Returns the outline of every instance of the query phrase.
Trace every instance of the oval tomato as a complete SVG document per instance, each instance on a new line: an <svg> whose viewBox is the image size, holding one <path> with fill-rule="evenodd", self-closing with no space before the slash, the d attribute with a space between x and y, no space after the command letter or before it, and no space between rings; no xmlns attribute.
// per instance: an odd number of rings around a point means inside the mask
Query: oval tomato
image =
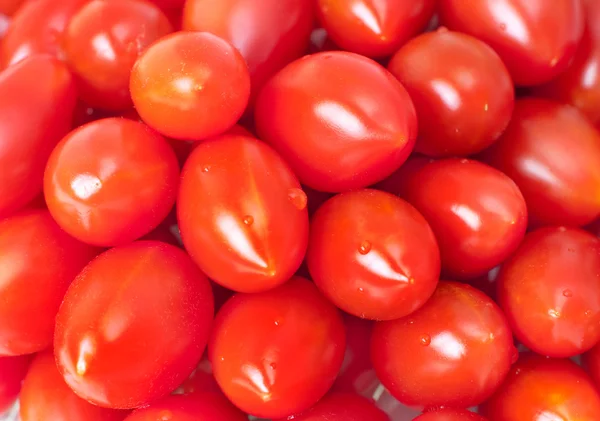
<svg viewBox="0 0 600 421"><path fill-rule="evenodd" d="M287 418L287 420L302 421L363 421L367 420L372 421L390 421L389 416L380 409L376 407L374 403L363 397L353 394L348 394L332 393L323 398L312 408L300 414Z"/></svg>
<svg viewBox="0 0 600 421"><path fill-rule="evenodd" d="M475 413L466 410L456 409L442 409L424 413L413 420L414 421L487 421L485 418Z"/></svg>
<svg viewBox="0 0 600 421"><path fill-rule="evenodd" d="M22 382L28 370L31 360L31 355L22 355L24 356L6 357L0 357L0 414L8 410L17 398L21 389Z"/></svg>

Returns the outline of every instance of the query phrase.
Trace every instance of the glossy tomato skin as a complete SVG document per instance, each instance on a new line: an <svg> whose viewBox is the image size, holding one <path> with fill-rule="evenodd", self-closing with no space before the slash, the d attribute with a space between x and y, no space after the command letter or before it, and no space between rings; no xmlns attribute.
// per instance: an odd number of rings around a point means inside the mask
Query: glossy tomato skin
<svg viewBox="0 0 600 421"><path fill-rule="evenodd" d="M109 118L90 123L72 132L59 143L49 158L44 179L44 193L50 213L64 230L84 242L100 246L114 246L128 243L143 236L157 227L170 211L175 201L179 179L179 166L176 156L163 137L142 123L120 118Z"/></svg>
<svg viewBox="0 0 600 421"><path fill-rule="evenodd" d="M489 46L473 37L443 28L436 31L421 35L411 40L394 55L387 67L408 91L416 108L419 125L419 132L415 150L423 154L434 157L467 156L480 152L498 139L509 123L514 105L514 90L510 75L499 57Z"/></svg>
<svg viewBox="0 0 600 421"><path fill-rule="evenodd" d="M12 16L14 13L18 11L21 6L25 3L31 0L0 0L0 14L3 14L7 16Z"/></svg>
<svg viewBox="0 0 600 421"><path fill-rule="evenodd" d="M516 352L509 327L499 307L483 293L465 284L441 281L432 298L420 309L408 317L396 320L376 323L371 340L371 354L374 366L380 380L393 396L405 405L425 408L442 406L464 408L476 405L487 399L500 384L508 372L513 357Z"/></svg>
<svg viewBox="0 0 600 421"><path fill-rule="evenodd" d="M340 194L329 200L316 212L311 221L309 246L307 253L307 261L311 277L320 290L338 307L355 316L375 320L391 320L406 316L421 307L434 292L440 275L440 254L435 237L425 218L409 203L391 194L371 189L365 189Z"/></svg>
<svg viewBox="0 0 600 421"><path fill-rule="evenodd" d="M487 421L487 419L475 413L471 412L467 410L457 409L440 409L427 412L415 418L413 421Z"/></svg>
<svg viewBox="0 0 600 421"><path fill-rule="evenodd" d="M335 51L307 56L288 65L266 84L258 98L255 115L259 137L273 145L290 165L302 183L317 190L332 192L338 192L365 187L382 180L398 168L407 158L413 148L417 132L417 122L414 106L405 89L391 74L372 60L352 53Z"/></svg>
<svg viewBox="0 0 600 421"><path fill-rule="evenodd" d="M527 209L523 196L514 182L505 175L491 167L473 160L446 159L430 163L413 173L406 181L405 199L420 211L430 224L437 238L440 247L442 263L442 271L455 279L470 279L485 273L505 260L518 246L523 238L527 225Z"/></svg>
<svg viewBox="0 0 600 421"><path fill-rule="evenodd" d="M594 126L579 112L574 107L543 99L525 98L517 101L511 122L499 141L486 151L484 155L485 160L509 176L518 185L526 200L531 224L535 226L544 225L556 225L581 226L593 221L600 212L600 197L596 194L600 189L600 135Z"/></svg>
<svg viewBox="0 0 600 421"><path fill-rule="evenodd" d="M181 249L164 243L149 241L142 241L109 250L90 263L80 274L69 289L57 316L56 331L54 344L56 360L60 371L68 385L81 397L99 406L121 409L136 408L168 394L184 381L201 359L206 344L213 315L213 298L208 280Z"/></svg>
<svg viewBox="0 0 600 421"><path fill-rule="evenodd" d="M288 420L301 421L363 421L367 420L372 421L390 421L389 416L375 405L372 401L355 394L331 393L318 402L314 407L300 414L287 418Z"/></svg>
<svg viewBox="0 0 600 421"><path fill-rule="evenodd" d="M438 6L442 25L454 30L472 35L491 46L500 56L510 72L515 84L529 86L547 82L557 76L569 66L575 54L584 30L584 21L583 8L580 0L556 0L550 8L545 0L486 0L473 3L460 0L440 0Z"/></svg>
<svg viewBox="0 0 600 421"><path fill-rule="evenodd" d="M530 349L540 354L558 358L575 356L588 350L600 341L600 239L582 230L551 227L543 228L528 234L519 248L509 260L504 263L498 277L498 299L517 338Z"/></svg>
<svg viewBox="0 0 600 421"><path fill-rule="evenodd" d="M479 411L491 421L527 421L539 419L541 413L548 419L558 419L584 421L595 421L600 413L600 396L589 378L582 369L572 362L568 360L549 359L531 354L521 356L519 360L512 368L506 380L493 396Z"/></svg>
<svg viewBox="0 0 600 421"><path fill-rule="evenodd" d="M312 0L263 0L259 2L252 0L186 0L183 17L183 30L210 32L226 40L239 50L248 65L252 83L252 103L266 81L287 64L303 55L307 48L314 23L314 6Z"/></svg>
<svg viewBox="0 0 600 421"><path fill-rule="evenodd" d="M229 289L244 292L264 291L286 282L300 266L306 250L308 238L308 222L307 199L297 179L282 159L267 145L254 138L234 135L225 135L204 142L194 149L184 168L177 205L178 219L184 245L194 260L211 279Z"/></svg>
<svg viewBox="0 0 600 421"><path fill-rule="evenodd" d="M42 190L43 174L47 159L54 147L70 128L76 101L75 84L66 66L51 57L39 56L29 59L8 69L0 74L0 114L5 116L0 122L0 217L6 216L18 210L36 197Z"/></svg>
<svg viewBox="0 0 600 421"><path fill-rule="evenodd" d="M136 109L143 121L166 136L184 140L200 140L224 133L238 121L247 105L250 92L250 79L247 66L241 54L228 42L212 34L204 32L176 32L159 40L148 48L137 61L132 70L130 84L131 95Z"/></svg>
<svg viewBox="0 0 600 421"><path fill-rule="evenodd" d="M93 107L111 110L122 110L133 106L129 89L129 82L131 70L137 59L148 46L158 39L173 31L173 29L167 17L158 7L144 0L124 0L118 1L92 0L81 8L71 19L65 31L63 43L67 61L78 79L79 97ZM99 46L99 40L105 40Z"/></svg>
<svg viewBox="0 0 600 421"><path fill-rule="evenodd" d="M313 284L303 278L294 278L287 283L273 290L256 294L237 294L222 307L216 318L209 345L209 358L212 362L216 380L225 394L236 406L249 414L264 418L283 418L306 410L322 398L332 385L343 361L345 342L344 326L340 315L333 305L326 301Z"/></svg>
<svg viewBox="0 0 600 421"><path fill-rule="evenodd" d="M38 354L33 361L23 384L20 400L20 420L25 421L38 421L42 420L65 421L121 421L127 416L128 412L103 408L91 404L76 395L67 385L58 371L52 350L48 350Z"/></svg>
<svg viewBox="0 0 600 421"><path fill-rule="evenodd" d="M22 382L28 370L31 360L31 355L21 355L23 356L7 357L0 357L0 414L8 410L17 398L21 389Z"/></svg>
<svg viewBox="0 0 600 421"><path fill-rule="evenodd" d="M29 354L43 350L51 344L54 330L54 319L67 288L77 274L97 253L96 249L85 245L74 239L61 230L46 210L27 210L7 218L0 220L0 267L0 283L2 287L0 294L0 355L11 356Z"/></svg>

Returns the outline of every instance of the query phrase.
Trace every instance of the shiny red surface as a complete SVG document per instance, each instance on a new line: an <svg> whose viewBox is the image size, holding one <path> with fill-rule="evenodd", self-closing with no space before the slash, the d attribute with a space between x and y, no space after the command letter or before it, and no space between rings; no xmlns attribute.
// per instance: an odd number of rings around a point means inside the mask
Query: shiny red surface
<svg viewBox="0 0 600 421"><path fill-rule="evenodd" d="M438 410L434 410L421 415L414 419L413 421L487 421L487 419L475 413L466 410L456 409L442 409Z"/></svg>
<svg viewBox="0 0 600 421"><path fill-rule="evenodd" d="M280 421L288 420L301 421L391 421L389 416L380 409L376 407L374 403L359 395L351 394L332 393L325 397L309 410L288 418L279 420Z"/></svg>

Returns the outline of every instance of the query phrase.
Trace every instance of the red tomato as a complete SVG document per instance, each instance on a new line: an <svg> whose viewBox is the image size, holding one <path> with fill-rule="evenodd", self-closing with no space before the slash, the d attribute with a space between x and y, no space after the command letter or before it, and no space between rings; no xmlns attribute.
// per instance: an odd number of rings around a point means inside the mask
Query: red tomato
<svg viewBox="0 0 600 421"><path fill-rule="evenodd" d="M4 116L0 121L0 217L6 216L21 208L36 197L42 190L43 173L46 162L54 146L70 129L76 102L76 94L73 80L66 67L53 58L42 56L38 56L27 60L0 73L0 115Z"/></svg>
<svg viewBox="0 0 600 421"><path fill-rule="evenodd" d="M52 351L48 350L37 355L34 360L23 384L20 400L20 420L25 421L39 421L43 420L62 421L121 421L127 416L128 412L102 408L93 405L78 397L65 383L57 368Z"/></svg>
<svg viewBox="0 0 600 421"><path fill-rule="evenodd" d="M600 189L600 135L596 129L582 114L572 107L543 99L527 98L517 100L512 120L503 136L486 152L485 159L513 179L524 194L532 225L564 225L581 226L593 221L600 214L600 196L596 194Z"/></svg>
<svg viewBox="0 0 600 421"><path fill-rule="evenodd" d="M214 377L211 364L207 357L203 357L203 358L191 375L178 387L176 391L179 394L189 395L190 394L197 394L207 392L223 394L222 393Z"/></svg>
<svg viewBox="0 0 600 421"><path fill-rule="evenodd" d="M417 417L412 421L487 421L485 418L475 413L466 410L458 409L441 409L425 413Z"/></svg>
<svg viewBox="0 0 600 421"><path fill-rule="evenodd" d="M172 31L172 26L165 15L158 7L143 0L122 0L116 1L92 0L74 15L66 28L64 38L64 46L66 57L70 67L78 78L79 96L92 107L113 110L129 109L133 105L129 91L129 82L131 70L137 59L150 44Z"/></svg>
<svg viewBox="0 0 600 421"><path fill-rule="evenodd" d="M308 238L308 224L307 199L298 182L283 160L268 146L254 138L234 135L225 135L202 143L193 151L184 167L178 201L178 218L184 245L197 264L214 281L230 289L243 292L254 292L267 290L285 282L296 272L305 254Z"/></svg>
<svg viewBox="0 0 600 421"><path fill-rule="evenodd" d="M406 181L404 197L420 211L432 227L440 246L443 272L457 279L467 279L476 277L485 273L502 262L518 247L524 236L527 224L527 209L523 197L515 183L502 173L484 164L469 160L447 159L430 163L413 173Z"/></svg>
<svg viewBox="0 0 600 421"><path fill-rule="evenodd" d="M239 50L247 63L252 81L252 102L266 81L287 64L303 55L307 48L313 27L314 13L313 0L190 0L186 1L183 17L183 30L210 32L226 40Z"/></svg>
<svg viewBox="0 0 600 421"><path fill-rule="evenodd" d="M318 190L336 192L366 187L387 177L405 161L413 148L417 132L417 122L414 106L406 91L392 75L372 60L352 53L342 52L326 52L305 57L287 66L267 83L259 96L256 107L256 123L259 136L273 145L290 165L302 183Z"/></svg>
<svg viewBox="0 0 600 421"><path fill-rule="evenodd" d="M316 405L309 410L298 415L287 418L288 420L301 421L391 421L389 416L367 399L358 395L333 393L320 400Z"/></svg>
<svg viewBox="0 0 600 421"><path fill-rule="evenodd" d="M313 284L301 278L295 278L284 285L266 292L255 294L237 294L224 305L217 315L209 344L209 357L212 362L215 377L224 393L236 406L252 415L265 418L279 418L302 412L316 403L331 387L342 364L345 345L344 327L341 317L335 308L320 295Z"/></svg>
<svg viewBox="0 0 600 421"><path fill-rule="evenodd" d="M0 414L9 409L16 399L21 389L21 384L28 370L31 359L31 355L23 355L25 356L7 357L0 357Z"/></svg>
<svg viewBox="0 0 600 421"><path fill-rule="evenodd" d="M573 59L584 30L584 21L583 10L580 0L553 0L550 7L547 0L482 0L475 2L460 0L440 0L438 6L442 24L454 30L475 36L492 47L500 56L508 68L515 83L519 85L535 85L550 81L566 69Z"/></svg>
<svg viewBox="0 0 600 421"><path fill-rule="evenodd" d="M4 36L10 26L10 17L4 14L0 13L0 46L1 46Z"/></svg>
<svg viewBox="0 0 600 421"><path fill-rule="evenodd" d="M62 37L68 23L81 6L90 0L30 0L20 8L13 18L9 29L3 41L0 45L0 68L6 67L33 55L42 54L50 54L61 59L65 57L62 45ZM45 74L38 68L38 77Z"/></svg>
<svg viewBox="0 0 600 421"><path fill-rule="evenodd" d="M250 79L247 67L242 56L231 44L209 33L176 32L157 41L144 52L133 67L130 84L131 95L137 111L143 120L149 125L167 136L184 140L198 140L221 134L234 126L243 113L248 102L250 91Z"/></svg>
<svg viewBox="0 0 600 421"><path fill-rule="evenodd" d="M17 12L22 5L27 1L31 1L29 0L0 0L0 14L5 14L3 15L11 16L16 12Z"/></svg>
<svg viewBox="0 0 600 421"><path fill-rule="evenodd" d="M213 300L209 282L184 252L179 248L160 242L144 241L112 249L102 254L86 267L69 288L56 319L55 354L59 368L67 383L80 397L100 406L123 409L139 407L171 392L186 379L200 360L206 344L213 314Z"/></svg>
<svg viewBox="0 0 600 421"><path fill-rule="evenodd" d="M559 420L596 421L600 412L600 397L589 378L582 369L570 361L549 359L533 355L522 355L518 362L513 366L507 379L494 395L480 410L491 421L526 421Z"/></svg>
<svg viewBox="0 0 600 421"><path fill-rule="evenodd" d="M464 408L480 404L493 393L507 374L516 351L513 345L512 334L501 311L492 300L481 292L465 284L441 281L432 298L420 309L408 317L396 320L376 323L371 340L371 353L375 369L382 383L396 399L408 406L431 407L443 406Z"/></svg>
<svg viewBox="0 0 600 421"><path fill-rule="evenodd" d="M342 310L359 317L375 320L391 320L406 316L421 307L434 292L440 275L440 254L435 237L427 222L415 208L403 200L388 193L367 189L340 194L326 202L314 215L311 222L307 261L311 277L323 294Z"/></svg>
<svg viewBox="0 0 600 421"><path fill-rule="evenodd" d="M400 46L426 28L435 10L435 0L414 0L408 1L386 0L317 0L319 20L333 41L345 50L372 57L384 57L393 54Z"/></svg>
<svg viewBox="0 0 600 421"><path fill-rule="evenodd" d="M164 138L143 124L122 118L111 118L90 123L72 132L57 145L49 159L44 179L44 192L48 208L55 219L65 231L84 242L101 246L111 246L125 244L141 237L156 228L169 213L175 201L179 179L179 167L176 156Z"/></svg>
<svg viewBox="0 0 600 421"><path fill-rule="evenodd" d="M595 383L597 387L600 387L600 343L582 356L583 364L586 369Z"/></svg>
<svg viewBox="0 0 600 421"><path fill-rule="evenodd" d="M407 89L416 107L419 124L419 133L415 150L432 157L465 156L480 152L498 139L509 123L514 105L514 90L509 73L499 57L490 47L473 37L443 28L414 38L399 50L392 59L388 68Z"/></svg>
<svg viewBox="0 0 600 421"><path fill-rule="evenodd" d="M70 283L79 272L96 254L97 250L87 246L72 238L62 231L45 210L28 210L0 221L0 286L0 347L0 355L22 355L40 351L51 345L54 328L54 319L64 295Z"/></svg>
<svg viewBox="0 0 600 421"><path fill-rule="evenodd" d="M530 349L540 354L555 357L569 357L587 351L600 341L600 239L582 230L551 227L538 230L527 235L516 253L503 265L498 278L498 299L517 338Z"/></svg>

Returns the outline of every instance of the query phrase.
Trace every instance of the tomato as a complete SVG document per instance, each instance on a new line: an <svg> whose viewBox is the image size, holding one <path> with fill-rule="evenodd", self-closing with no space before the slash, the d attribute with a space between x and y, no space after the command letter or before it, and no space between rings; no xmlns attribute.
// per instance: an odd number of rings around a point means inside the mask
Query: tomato
<svg viewBox="0 0 600 421"><path fill-rule="evenodd" d="M28 0L13 17L10 27L3 41L0 45L0 68L7 67L33 55L42 54L50 54L60 59L64 58L62 43L63 34L71 18L88 0ZM40 72L38 76L44 74L38 68Z"/></svg>
<svg viewBox="0 0 600 421"><path fill-rule="evenodd" d="M491 46L503 60L517 85L535 85L550 81L568 67L574 57L584 29L583 9L580 0L555 0L549 8L547 0L484 0L474 3L461 0L440 0L438 6L442 24L454 30L472 35Z"/></svg>
<svg viewBox="0 0 600 421"><path fill-rule="evenodd" d="M587 370L597 387L600 387L600 344L598 344L589 351L583 355L582 359L584 366Z"/></svg>
<svg viewBox="0 0 600 421"><path fill-rule="evenodd" d="M487 421L485 418L475 413L466 410L458 409L441 409L425 413L417 417L412 421Z"/></svg>
<svg viewBox="0 0 600 421"><path fill-rule="evenodd" d="M267 83L259 96L256 107L256 123L259 137L272 144L290 165L302 183L317 190L337 192L365 187L382 180L396 170L407 158L413 148L417 132L417 122L414 106L405 89L391 74L370 59L351 53L335 51L311 55L296 61L287 66Z"/></svg>
<svg viewBox="0 0 600 421"><path fill-rule="evenodd" d="M203 358L196 368L188 378L177 388L176 393L185 395L202 393L207 392L218 393L222 393L214 377L212 370L212 366L208 358L204 357Z"/></svg>
<svg viewBox="0 0 600 421"><path fill-rule="evenodd" d="M396 399L407 406L430 407L444 406L464 408L476 405L488 398L504 379L517 352L513 345L511 332L501 311L491 299L481 292L465 284L441 281L432 298L419 310L407 317L391 321L379 322L375 324L371 342L371 353L375 369L382 383Z"/></svg>
<svg viewBox="0 0 600 421"><path fill-rule="evenodd" d="M247 67L242 56L232 45L218 37L209 33L177 32L161 39L152 45L143 53L134 66L131 75L130 88L132 99L138 113L146 123L166 136L184 140L200 140L220 134L233 127L243 113L248 102L250 91L250 79Z"/></svg>
<svg viewBox="0 0 600 421"><path fill-rule="evenodd" d="M358 395L333 393L320 400L314 407L307 411L295 416L288 418L288 420L292 419L295 421L363 421L367 420L372 421L390 421L389 416L367 399Z"/></svg>
<svg viewBox="0 0 600 421"><path fill-rule="evenodd" d="M57 368L52 351L48 350L37 355L34 360L23 384L20 400L20 416L22 421L38 421L42 420L65 421L121 421L127 416L127 412L97 407L78 397L65 383Z"/></svg>
<svg viewBox="0 0 600 421"><path fill-rule="evenodd" d="M176 156L165 140L158 134L141 123L119 118L110 118L90 123L72 132L59 143L49 158L44 179L44 192L48 208L55 219L65 231L84 242L101 246L111 246L128 243L152 231L167 216L175 201L179 179L179 168Z"/></svg>
<svg viewBox="0 0 600 421"><path fill-rule="evenodd" d="M31 359L31 355L23 355L25 356L5 357L0 357L0 414L9 409L16 399L21 389L21 384L28 370Z"/></svg>
<svg viewBox="0 0 600 421"><path fill-rule="evenodd" d="M217 315L209 344L209 357L212 362L216 380L227 397L239 408L252 415L265 418L281 418L307 410L325 395L334 382L343 360L345 344L344 326L338 311L321 296L313 284L301 278L295 278L284 285L269 291L255 294L237 294L224 305Z"/></svg>
<svg viewBox="0 0 600 421"><path fill-rule="evenodd" d="M532 225L562 225L581 226L593 221L600 214L600 197L596 194L600 189L600 134L582 114L572 107L543 99L525 98L516 102L513 118L504 134L485 154L485 158L490 164L499 169L513 179L519 187L525 197Z"/></svg>
<svg viewBox="0 0 600 421"><path fill-rule="evenodd" d="M21 208L36 197L42 190L43 173L46 162L53 148L70 128L76 101L76 94L73 80L66 67L53 58L39 56L27 60L0 73L0 113L3 117L0 121L0 217L6 216Z"/></svg>
<svg viewBox="0 0 600 421"><path fill-rule="evenodd" d="M21 6L25 3L31 0L0 0L0 14L5 14L3 15L11 16L16 12L18 11Z"/></svg>
<svg viewBox="0 0 600 421"><path fill-rule="evenodd" d="M210 32L226 40L239 50L248 65L252 83L252 103L266 81L287 64L303 55L309 44L310 35L313 28L314 14L313 0L199 0L186 0L183 18L183 30Z"/></svg>
<svg viewBox="0 0 600 421"><path fill-rule="evenodd" d="M484 164L470 160L446 159L427 164L412 174L409 179L405 180L406 186L403 196L420 211L432 227L440 246L443 272L456 279L470 279L485 273L505 260L519 245L525 233L527 222L527 209L523 196L513 181L500 172Z"/></svg>
<svg viewBox="0 0 600 421"><path fill-rule="evenodd" d="M235 135L226 135L201 143L191 154L183 170L180 190L177 205L179 224L184 245L194 260L211 279L229 289L244 292L254 292L267 290L285 282L296 272L305 254L308 238L307 198L294 175L280 157L268 146L254 138Z"/></svg>
<svg viewBox="0 0 600 421"><path fill-rule="evenodd" d="M600 412L600 397L589 378L582 369L570 361L549 359L531 354L522 356L517 363L513 366L507 379L494 395L480 410L491 421L567 420L588 421L596 421Z"/></svg>
<svg viewBox="0 0 600 421"><path fill-rule="evenodd" d="M400 46L426 28L435 10L435 0L398 1L392 0L317 0L320 21L333 41L345 50L372 57L383 57L391 55L398 50Z"/></svg>
<svg viewBox="0 0 600 421"><path fill-rule="evenodd" d="M188 377L200 360L207 341L213 314L213 300L209 282L184 252L178 248L161 242L143 241L112 249L102 254L88 265L75 280L67 292L56 319L55 354L59 368L68 385L81 397L99 406L121 409L135 408L170 393Z"/></svg>
<svg viewBox="0 0 600 421"><path fill-rule="evenodd" d="M168 19L158 7L143 0L123 0L117 1L93 0L84 6L71 18L64 35L64 47L68 64L78 78L79 96L92 107L113 110L127 109L133 106L129 90L129 82L131 70L137 59L150 44L172 31L172 27Z"/></svg>
<svg viewBox="0 0 600 421"><path fill-rule="evenodd" d="M510 75L498 55L484 43L471 36L442 29L418 36L407 43L393 56L388 68L407 89L416 107L419 124L419 133L415 150L432 157L465 156L480 152L498 139L509 123L514 105L514 90Z"/></svg>
<svg viewBox="0 0 600 421"><path fill-rule="evenodd" d="M307 255L307 262L312 279L327 298L344 311L359 317L375 320L390 320L406 316L421 307L434 292L440 275L440 254L435 237L428 223L416 209L403 200L388 193L368 189L339 194L321 206L311 220L310 237Z"/></svg>
<svg viewBox="0 0 600 421"><path fill-rule="evenodd" d="M45 210L27 210L13 216L0 220L0 286L0 351L0 355L20 355L33 353L47 348L51 343L54 330L54 319L67 288L75 276L96 254L97 250L87 246L72 238L62 231Z"/></svg>

